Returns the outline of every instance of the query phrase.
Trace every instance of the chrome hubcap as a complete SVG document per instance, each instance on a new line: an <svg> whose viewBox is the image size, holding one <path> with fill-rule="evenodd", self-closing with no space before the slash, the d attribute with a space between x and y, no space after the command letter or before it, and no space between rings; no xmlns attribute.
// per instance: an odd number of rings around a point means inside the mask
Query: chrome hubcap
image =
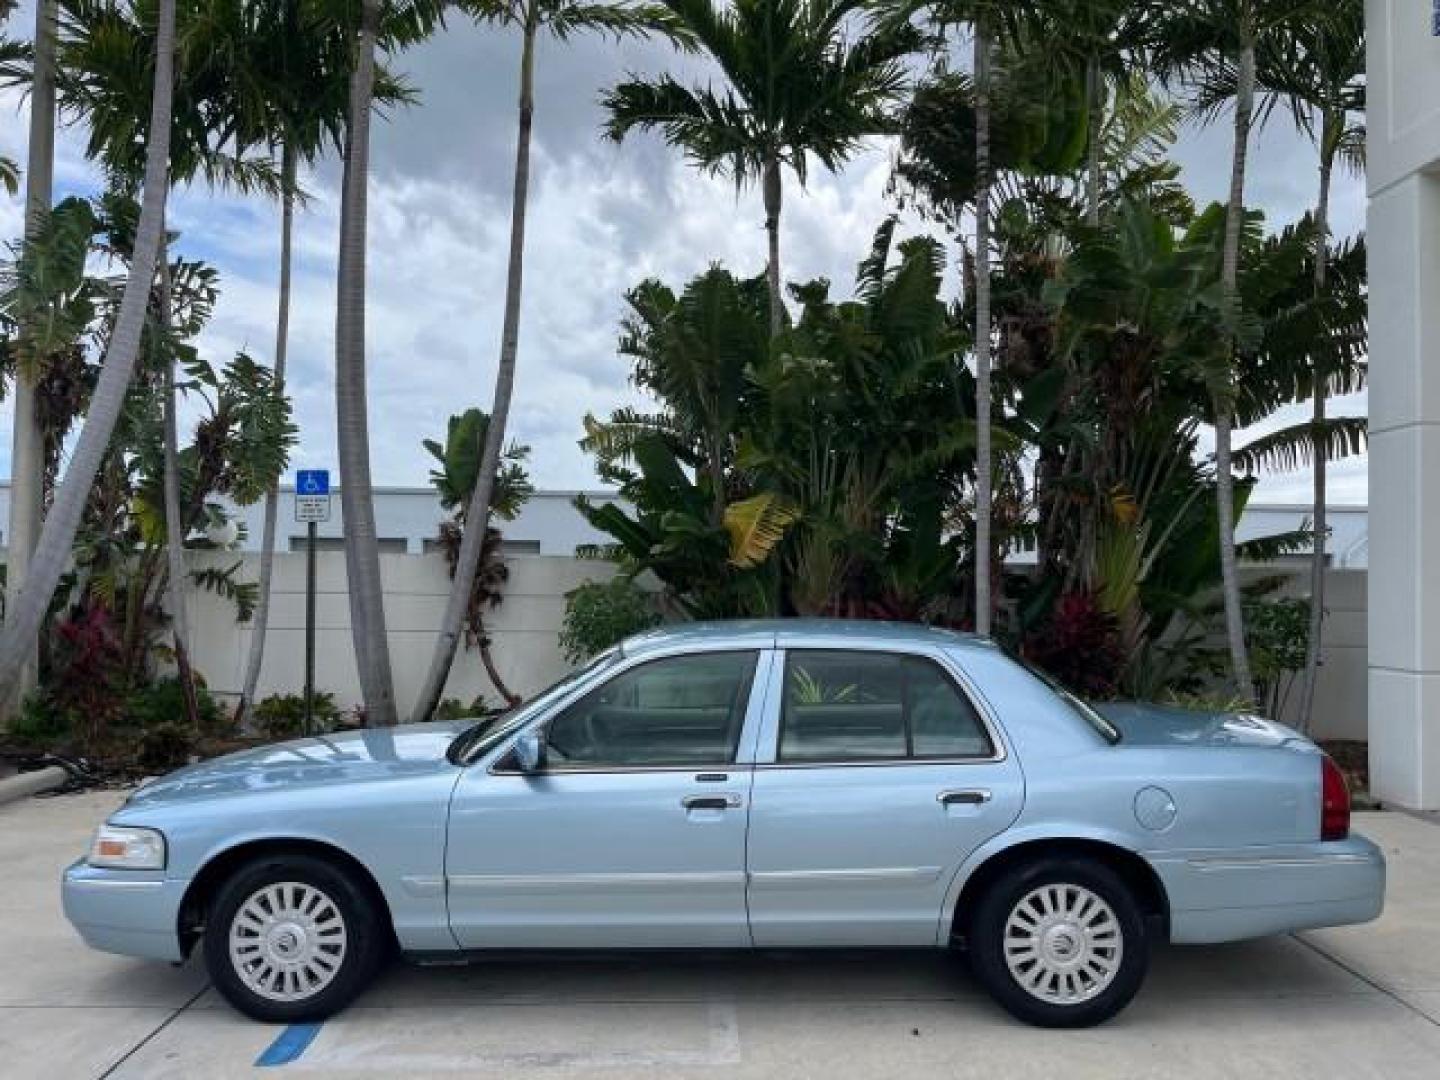
<svg viewBox="0 0 1440 1080"><path fill-rule="evenodd" d="M327 893L306 883L282 882L262 887L250 896L238 910L230 927L229 952L234 969L248 988L269 1001L286 1002L304 1000L326 988L339 972L347 949L348 937L343 917Z"/></svg>
<svg viewBox="0 0 1440 1080"><path fill-rule="evenodd" d="M1096 893L1074 884L1048 884L1030 891L1013 907L1004 930L1004 953L1007 966L1018 984L1034 997L1052 1004L1071 1005L1089 1001L1108 987L1119 972L1124 949L1121 928L1112 908Z"/></svg>

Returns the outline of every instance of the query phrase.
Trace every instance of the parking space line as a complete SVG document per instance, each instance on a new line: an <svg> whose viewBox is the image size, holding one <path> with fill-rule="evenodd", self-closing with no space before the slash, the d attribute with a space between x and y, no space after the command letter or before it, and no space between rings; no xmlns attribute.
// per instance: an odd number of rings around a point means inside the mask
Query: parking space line
<svg viewBox="0 0 1440 1080"><path fill-rule="evenodd" d="M735 1002L725 997L705 1000L697 1042L691 1046L665 1047L626 1046L547 1049L517 1046L447 1048L442 1046L417 1046L412 1043L415 1033L409 1030L399 1037L383 1029L347 1027L343 1017L337 1029L316 1051L295 1064L297 1071L338 1070L400 1076L421 1072L471 1073L477 1071L517 1072L534 1069L669 1069L732 1066L742 1062L741 1036ZM371 1009L369 1013L404 1012L408 1009Z"/></svg>
<svg viewBox="0 0 1440 1080"><path fill-rule="evenodd" d="M255 1061L255 1067L276 1067L286 1065L299 1059L314 1040L320 1031L322 1023L313 1023L293 1024L284 1029Z"/></svg>
<svg viewBox="0 0 1440 1080"><path fill-rule="evenodd" d="M177 1018L199 1000L210 988L208 980L197 992L174 1011L112 1064L99 1076L98 1080L106 1080L117 1072L121 1067L165 1029Z"/></svg>

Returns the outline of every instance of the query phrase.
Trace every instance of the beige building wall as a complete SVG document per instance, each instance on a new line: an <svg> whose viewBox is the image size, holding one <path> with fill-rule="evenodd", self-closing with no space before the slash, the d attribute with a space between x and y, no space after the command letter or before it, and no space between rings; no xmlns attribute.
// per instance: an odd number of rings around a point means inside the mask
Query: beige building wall
<svg viewBox="0 0 1440 1080"><path fill-rule="evenodd" d="M491 615L496 665L513 690L528 697L569 670L556 641L565 610L565 594L586 580L607 580L614 572L613 565L558 556L509 556L510 579L503 604ZM1327 586L1328 617L1323 667L1318 688L1316 734L1324 738L1366 738L1366 571L1331 570ZM403 718L413 703L430 654L450 583L440 555L381 555L387 619L397 698ZM343 552L323 552L317 556L317 689L331 691L345 708L361 700L350 628ZM277 554L271 621L260 688L261 696L274 692L298 692L303 684L304 630L304 555ZM210 593L193 590L188 599L194 661L213 692L227 698L239 695L251 632L250 625L236 623L234 605ZM498 702L474 650L459 653L445 695L470 702L478 693ZM258 556L238 553L192 553L192 565L227 567L242 559L241 580L254 581L258 575ZM1294 593L1304 593L1306 567L1294 566Z"/></svg>
<svg viewBox="0 0 1440 1080"><path fill-rule="evenodd" d="M569 670L556 640L565 610L565 594L588 579L607 580L615 571L610 563L582 561L563 556L508 556L510 575L503 604L490 614L497 668L513 690L525 697L545 687ZM442 555L381 555L387 625L397 701L402 718L413 705L431 655L450 584ZM344 708L358 704L361 695L355 663L343 552L317 553L316 689L332 692ZM258 693L298 692L304 684L305 555L276 554L269 632ZM192 589L187 599L194 662L213 692L225 698L239 697L252 627L236 621L234 604L209 592ZM498 703L475 650L459 652L444 695L468 702L478 694ZM258 555L232 553L191 553L191 565L226 568L241 560L240 581L258 579Z"/></svg>
<svg viewBox="0 0 1440 1080"><path fill-rule="evenodd" d="M1314 735L1321 738L1365 740L1367 736L1367 688L1368 666L1367 631L1367 572L1363 570L1332 570L1327 573L1325 605L1327 614L1322 645L1322 664L1316 688ZM1309 591L1308 568L1296 571L1293 581L1285 591L1293 595L1305 595ZM1300 688L1298 677L1284 714L1277 719L1295 724Z"/></svg>

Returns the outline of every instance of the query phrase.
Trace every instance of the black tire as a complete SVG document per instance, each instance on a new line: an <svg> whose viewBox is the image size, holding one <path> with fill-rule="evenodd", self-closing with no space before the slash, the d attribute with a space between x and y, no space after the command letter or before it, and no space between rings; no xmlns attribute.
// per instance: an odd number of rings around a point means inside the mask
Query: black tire
<svg viewBox="0 0 1440 1080"><path fill-rule="evenodd" d="M968 943L972 967L977 977L994 999L1015 1017L1033 1025L1055 1028L1089 1027L1104 1022L1120 1012L1137 993L1149 964L1149 944L1146 920L1139 904L1120 876L1104 864L1081 858L1040 858L1010 869L993 882L980 898L969 926ZM1072 919L1050 928L1051 938L1038 931L1032 938L1038 952L1045 952L1040 943L1049 940L1048 967L1044 974L1038 970L1039 958L1028 963L1023 955L1016 958L1025 976L1046 980L1056 970L1075 971L1054 992L1069 995L1065 1002L1026 987L1007 962L1007 925L1019 906L1048 885L1088 891L1107 905L1119 930L1118 965L1110 961L1113 972L1107 980L1089 968L1082 977L1067 958L1073 954L1080 965ZM1102 933L1096 944L1083 945L1101 966L1114 956L1110 933ZM1096 909L1082 909L1084 924L1095 918L1103 926L1105 916ZM1012 946L1023 951L1024 937L1012 937ZM1072 891L1063 895L1079 898L1081 893Z"/></svg>
<svg viewBox="0 0 1440 1080"><path fill-rule="evenodd" d="M389 950L391 939L386 913L355 873L320 857L299 853L265 856L240 866L220 885L209 908L203 943L205 962L214 986L239 1012L259 1021L285 1023L325 1019L344 1008L369 984ZM332 906L317 905L311 910L317 922L276 919L263 935L245 918L236 932L254 940L250 970L263 974L286 967L280 949L296 947L295 926L304 934L307 926L317 939L326 935L324 970L313 961L309 969L317 974L314 989L302 971L295 967L293 1000L278 1000L254 989L231 952L231 935L241 911L254 897L284 913L283 897L303 896L312 903L317 892ZM287 990L286 975L278 975L282 995ZM343 935L342 945L334 928L338 919ZM262 896L273 885L278 890Z"/></svg>

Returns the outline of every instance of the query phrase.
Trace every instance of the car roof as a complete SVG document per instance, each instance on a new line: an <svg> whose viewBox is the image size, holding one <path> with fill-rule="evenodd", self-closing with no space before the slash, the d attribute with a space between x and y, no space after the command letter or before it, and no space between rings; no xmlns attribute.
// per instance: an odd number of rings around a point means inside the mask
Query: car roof
<svg viewBox="0 0 1440 1080"><path fill-rule="evenodd" d="M704 621L667 625L627 638L620 646L621 655L633 656L691 646L771 648L789 645L843 648L849 646L918 645L988 649L997 647L988 639L948 629L911 623L817 618L775 618Z"/></svg>

